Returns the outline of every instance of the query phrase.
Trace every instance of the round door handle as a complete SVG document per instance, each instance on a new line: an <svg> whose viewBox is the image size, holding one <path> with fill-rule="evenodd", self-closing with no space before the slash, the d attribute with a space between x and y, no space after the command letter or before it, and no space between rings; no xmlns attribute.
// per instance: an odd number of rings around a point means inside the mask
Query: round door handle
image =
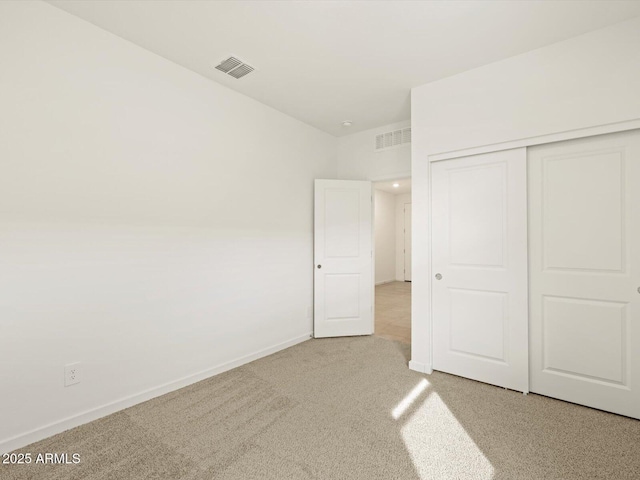
<svg viewBox="0 0 640 480"><path fill-rule="evenodd" d="M323 267L321 265L317 265L317 268L320 269Z"/></svg>
<svg viewBox="0 0 640 480"><path fill-rule="evenodd" d="M441 280L442 279L442 275L439 273L438 272L435 276L435 277L437 280Z"/></svg>
<svg viewBox="0 0 640 480"><path fill-rule="evenodd" d="M638 292L639 294L640 292L640 288L639 286L637 290Z"/></svg>

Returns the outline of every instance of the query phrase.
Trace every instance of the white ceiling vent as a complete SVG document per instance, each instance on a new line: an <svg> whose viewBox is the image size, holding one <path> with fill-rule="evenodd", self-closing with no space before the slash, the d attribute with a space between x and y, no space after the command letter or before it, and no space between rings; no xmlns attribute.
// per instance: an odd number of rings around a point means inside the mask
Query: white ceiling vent
<svg viewBox="0 0 640 480"><path fill-rule="evenodd" d="M387 150L406 144L411 143L411 127L407 127L405 128L379 134L375 135L375 140L374 151L382 151Z"/></svg>
<svg viewBox="0 0 640 480"><path fill-rule="evenodd" d="M243 77L253 71L255 68L234 57L230 57L223 61L218 65L215 68L237 79Z"/></svg>

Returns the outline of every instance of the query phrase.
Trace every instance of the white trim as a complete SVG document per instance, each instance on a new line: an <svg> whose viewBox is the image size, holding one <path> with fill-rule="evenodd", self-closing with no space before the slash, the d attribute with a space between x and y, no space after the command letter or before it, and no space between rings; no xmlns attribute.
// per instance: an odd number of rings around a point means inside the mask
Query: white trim
<svg viewBox="0 0 640 480"><path fill-rule="evenodd" d="M376 308L376 293L375 289L376 285L375 279L376 273L376 253L375 230L376 224L375 220L376 208L375 189L372 181L370 181L371 191L371 265L371 303L372 301L371 310L372 313L371 318L371 335L375 334Z"/></svg>
<svg viewBox="0 0 640 480"><path fill-rule="evenodd" d="M82 425L154 398L179 389L261 358L262 358L310 339L312 334L308 333L242 357L179 379L106 404L80 413L13 437L0 442L0 454L10 452L69 429Z"/></svg>
<svg viewBox="0 0 640 480"><path fill-rule="evenodd" d="M411 370L422 373L427 374L431 374L433 371L432 367L430 364L426 364L422 363L412 360L410 360L408 365Z"/></svg>
<svg viewBox="0 0 640 480"><path fill-rule="evenodd" d="M434 154L427 156L430 162L440 161L455 158L486 153L550 143L581 138L636 129L640 129L640 119L634 119L621 122L549 134L475 147L453 151Z"/></svg>

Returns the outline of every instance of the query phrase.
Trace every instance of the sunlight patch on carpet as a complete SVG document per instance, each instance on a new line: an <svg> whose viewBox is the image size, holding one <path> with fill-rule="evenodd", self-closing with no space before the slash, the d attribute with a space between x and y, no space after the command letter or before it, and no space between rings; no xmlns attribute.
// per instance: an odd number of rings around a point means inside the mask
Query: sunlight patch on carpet
<svg viewBox="0 0 640 480"><path fill-rule="evenodd" d="M415 468L421 479L434 479L445 480L449 479L490 480L495 472L493 466L446 405L435 392L429 392L423 402L407 420L401 430L401 435Z"/></svg>
<svg viewBox="0 0 640 480"><path fill-rule="evenodd" d="M429 384L429 383L426 379L422 379L407 395L404 399L399 402L397 406L393 409L392 413L392 417L396 420L400 418L405 412L416 400L425 390Z"/></svg>

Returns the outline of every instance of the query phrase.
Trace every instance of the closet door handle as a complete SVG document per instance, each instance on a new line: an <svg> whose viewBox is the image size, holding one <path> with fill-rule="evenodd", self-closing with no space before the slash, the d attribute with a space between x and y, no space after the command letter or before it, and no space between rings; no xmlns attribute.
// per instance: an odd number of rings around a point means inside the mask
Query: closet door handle
<svg viewBox="0 0 640 480"><path fill-rule="evenodd" d="M435 276L436 280L440 280L442 279L442 275L439 273L438 272Z"/></svg>

